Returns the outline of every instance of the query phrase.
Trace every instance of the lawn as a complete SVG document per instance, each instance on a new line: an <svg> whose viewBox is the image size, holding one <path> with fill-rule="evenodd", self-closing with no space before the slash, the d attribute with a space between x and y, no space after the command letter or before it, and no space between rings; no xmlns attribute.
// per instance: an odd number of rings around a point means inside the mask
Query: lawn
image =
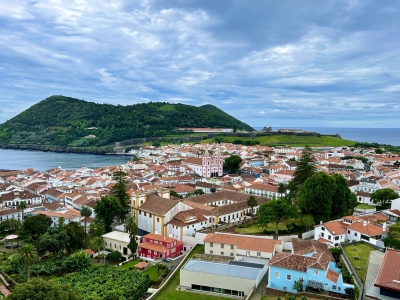
<svg viewBox="0 0 400 300"><path fill-rule="evenodd" d="M222 300L222 299L226 300L227 298L194 293L190 292L178 291L176 290L179 285L180 279L180 272L176 272L169 281L163 289L154 298L154 300L172 300L176 299L183 300ZM204 253L204 246L197 245L193 250L185 261L191 257L196 254L200 254Z"/></svg>
<svg viewBox="0 0 400 300"><path fill-rule="evenodd" d="M248 140L259 141L261 145L269 145L273 146L280 145L289 145L293 147L303 147L308 144L311 147L316 147L339 146L352 146L356 142L336 137L328 136L315 137L313 136L300 136L272 135L270 136L264 136L252 138L242 137L230 137L224 136L224 141L228 142L232 142L235 140L241 140L243 141ZM207 139L200 142L201 143L215 143L215 139Z"/></svg>
<svg viewBox="0 0 400 300"><path fill-rule="evenodd" d="M157 280L158 276L157 270L154 265L149 266L145 271L142 272L145 274L149 275L150 279L150 280L155 281Z"/></svg>
<svg viewBox="0 0 400 300"><path fill-rule="evenodd" d="M266 230L271 231L275 231L275 223L269 223L267 227L260 227L256 224L251 225L245 228L241 228L237 227L235 231L238 233L245 234L263 234L263 231ZM287 225L291 223L295 223L298 226L303 226L301 218L296 218L298 219L289 219L279 223L278 226L278 230L288 230ZM312 217L309 215L305 215L304 214L303 219L307 219Z"/></svg>
<svg viewBox="0 0 400 300"><path fill-rule="evenodd" d="M349 245L343 246L344 251L346 254L357 274L362 282L364 282L367 270L369 258L369 253L372 251L376 250L376 249L368 245L360 243L353 245ZM357 270L357 266L362 267L362 270ZM354 259L354 257L358 257L360 259L358 260Z"/></svg>
<svg viewBox="0 0 400 300"><path fill-rule="evenodd" d="M133 260L119 267L119 269L129 269L130 267L135 268L133 267L141 261L140 259L136 259L134 260Z"/></svg>
<svg viewBox="0 0 400 300"><path fill-rule="evenodd" d="M376 209L376 206L365 204L358 204L360 205L356 206L356 208L361 209Z"/></svg>

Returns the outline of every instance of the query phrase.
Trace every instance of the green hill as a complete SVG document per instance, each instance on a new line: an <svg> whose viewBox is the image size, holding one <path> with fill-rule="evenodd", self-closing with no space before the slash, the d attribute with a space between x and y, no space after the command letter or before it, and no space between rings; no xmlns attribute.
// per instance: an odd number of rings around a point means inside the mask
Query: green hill
<svg viewBox="0 0 400 300"><path fill-rule="evenodd" d="M105 104L100 104L63 96L51 96L33 106L6 122L0 125L0 144L9 144L54 145L76 147L96 147L106 145L118 141L136 138L159 136L176 133L176 128L183 127L220 127L235 128L247 130L254 130L250 126L238 120L212 105L206 105L199 107L181 104L173 104L162 102L151 102L125 106Z"/></svg>

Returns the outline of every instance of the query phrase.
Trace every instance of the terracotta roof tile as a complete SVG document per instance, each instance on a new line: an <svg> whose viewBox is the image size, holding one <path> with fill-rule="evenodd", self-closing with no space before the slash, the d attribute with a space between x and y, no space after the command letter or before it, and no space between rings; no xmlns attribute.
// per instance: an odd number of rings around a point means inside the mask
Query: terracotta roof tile
<svg viewBox="0 0 400 300"><path fill-rule="evenodd" d="M385 254L375 282L374 284L375 286L390 290L397 292L400 292L400 250L396 250L388 248Z"/></svg>
<svg viewBox="0 0 400 300"><path fill-rule="evenodd" d="M335 283L337 283L337 281L339 277L339 273L336 272L330 269L329 268L326 274L326 278L331 281Z"/></svg>

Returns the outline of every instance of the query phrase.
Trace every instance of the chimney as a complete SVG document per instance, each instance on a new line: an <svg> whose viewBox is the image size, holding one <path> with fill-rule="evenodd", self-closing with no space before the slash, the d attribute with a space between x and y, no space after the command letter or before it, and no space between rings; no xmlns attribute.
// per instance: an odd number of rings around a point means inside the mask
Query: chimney
<svg viewBox="0 0 400 300"><path fill-rule="evenodd" d="M320 220L320 224L323 224L323 222L324 221Z"/></svg>
<svg viewBox="0 0 400 300"><path fill-rule="evenodd" d="M363 222L363 226L367 226L367 221L365 219Z"/></svg>

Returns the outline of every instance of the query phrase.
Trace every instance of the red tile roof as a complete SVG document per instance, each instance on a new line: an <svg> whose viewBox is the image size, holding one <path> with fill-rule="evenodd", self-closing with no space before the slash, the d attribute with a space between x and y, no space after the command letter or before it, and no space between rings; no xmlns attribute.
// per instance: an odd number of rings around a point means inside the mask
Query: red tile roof
<svg viewBox="0 0 400 300"><path fill-rule="evenodd" d="M388 248L385 254L374 285L381 288L386 289L397 292L400 292L400 250L396 250Z"/></svg>

